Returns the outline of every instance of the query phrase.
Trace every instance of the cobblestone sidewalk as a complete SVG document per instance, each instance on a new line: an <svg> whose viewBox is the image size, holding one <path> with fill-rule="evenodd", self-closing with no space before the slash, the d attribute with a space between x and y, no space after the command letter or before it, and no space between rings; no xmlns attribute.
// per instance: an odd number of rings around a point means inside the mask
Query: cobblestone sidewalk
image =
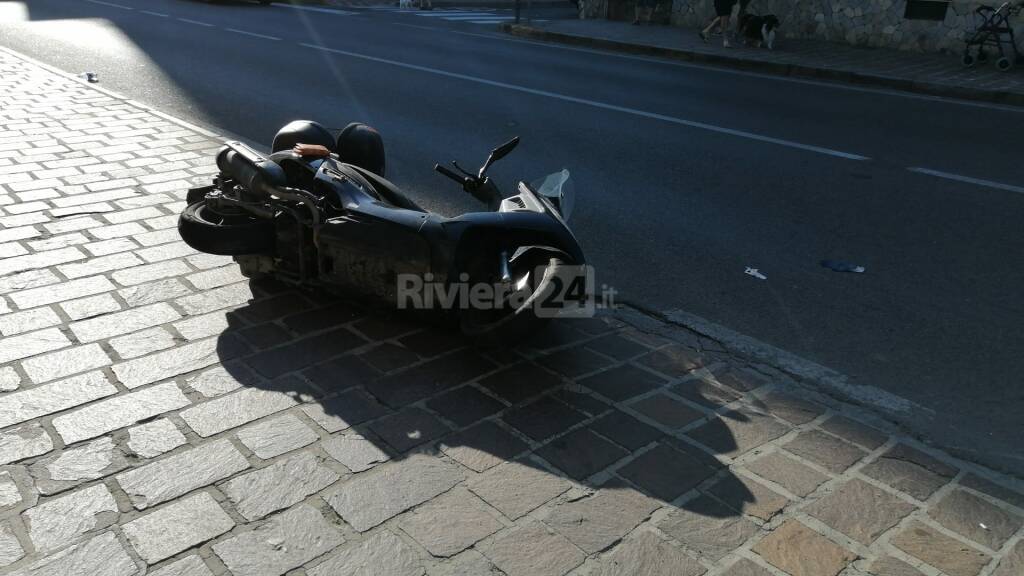
<svg viewBox="0 0 1024 576"><path fill-rule="evenodd" d="M256 576L577 575L1018 576L1024 571L1024 497L1015 483L872 426L845 406L816 402L767 366L745 365L711 340L667 327L637 329L628 313L561 324L522 350L482 354L449 334L362 311L348 303L241 278L229 259L194 253L178 239L175 225L186 186L209 177L217 138L0 50L0 573L30 576Z"/></svg>
<svg viewBox="0 0 1024 576"><path fill-rule="evenodd" d="M1008 72L998 72L991 61L969 68L963 68L958 55L926 54L878 48L864 48L816 40L780 39L773 51L734 44L733 48L722 48L720 36L706 44L701 41L696 30L665 26L633 26L626 22L602 20L553 20L546 22L534 22L519 26L506 24L502 27L513 34L551 41L729 66L790 76L816 78L892 88L920 93L1018 105L1024 105L1024 61Z"/></svg>

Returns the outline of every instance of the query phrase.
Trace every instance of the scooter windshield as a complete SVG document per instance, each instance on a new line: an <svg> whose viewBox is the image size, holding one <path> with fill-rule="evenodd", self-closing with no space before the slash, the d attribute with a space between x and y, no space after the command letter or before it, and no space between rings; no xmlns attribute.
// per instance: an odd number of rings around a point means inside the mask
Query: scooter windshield
<svg viewBox="0 0 1024 576"><path fill-rule="evenodd" d="M563 220L568 221L573 210L575 202L574 188L570 173L566 168L531 182L530 187L535 193L548 199L558 210Z"/></svg>

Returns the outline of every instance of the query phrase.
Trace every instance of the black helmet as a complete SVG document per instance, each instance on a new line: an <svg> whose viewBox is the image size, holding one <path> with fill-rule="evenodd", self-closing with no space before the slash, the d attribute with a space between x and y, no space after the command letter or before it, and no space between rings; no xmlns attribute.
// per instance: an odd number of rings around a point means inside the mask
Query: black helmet
<svg viewBox="0 0 1024 576"><path fill-rule="evenodd" d="M298 143L321 145L333 152L335 151L335 143L331 132L321 125L315 122L306 120L297 120L289 123L280 129L275 136L272 145L272 153L291 149Z"/></svg>
<svg viewBox="0 0 1024 576"><path fill-rule="evenodd" d="M336 147L339 158L344 162L358 166L380 176L384 176L385 168L385 153L382 138L377 130L365 124L359 123L351 123L339 133Z"/></svg>

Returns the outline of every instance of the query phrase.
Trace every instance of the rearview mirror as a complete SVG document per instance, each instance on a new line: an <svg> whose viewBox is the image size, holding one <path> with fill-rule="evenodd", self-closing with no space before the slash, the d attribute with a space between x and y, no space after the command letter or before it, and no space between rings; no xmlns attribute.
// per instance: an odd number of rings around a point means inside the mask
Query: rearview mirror
<svg viewBox="0 0 1024 576"><path fill-rule="evenodd" d="M483 178L486 172L493 163L505 156L515 149L519 142L519 137L513 137L512 139L492 150L487 160L484 165L480 170L479 177Z"/></svg>

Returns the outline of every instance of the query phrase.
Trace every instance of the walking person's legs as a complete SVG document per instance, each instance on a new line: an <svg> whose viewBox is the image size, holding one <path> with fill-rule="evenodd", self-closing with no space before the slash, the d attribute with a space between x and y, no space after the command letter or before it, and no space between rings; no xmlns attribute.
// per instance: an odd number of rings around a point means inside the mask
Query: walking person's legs
<svg viewBox="0 0 1024 576"><path fill-rule="evenodd" d="M728 36L729 22L733 6L737 0L715 0L714 4L716 12L716 18L705 28L700 33L701 38L707 43L709 35L716 24L718 24L722 32L724 47L731 47Z"/></svg>

